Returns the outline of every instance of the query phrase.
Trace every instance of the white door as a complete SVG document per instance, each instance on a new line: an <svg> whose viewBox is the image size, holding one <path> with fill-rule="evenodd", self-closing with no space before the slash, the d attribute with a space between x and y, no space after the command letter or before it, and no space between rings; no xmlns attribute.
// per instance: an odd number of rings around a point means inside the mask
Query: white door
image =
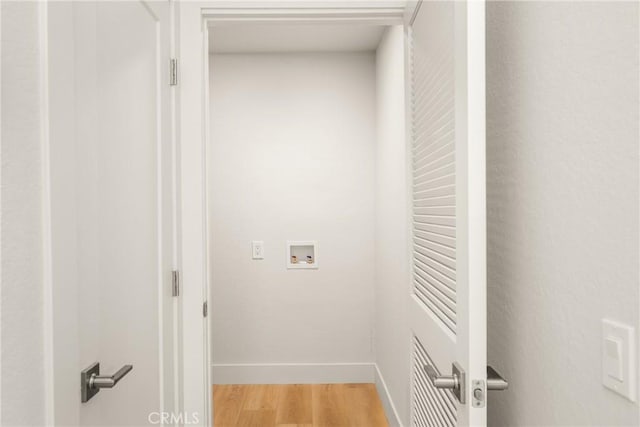
<svg viewBox="0 0 640 427"><path fill-rule="evenodd" d="M51 50L49 60L53 79L65 79L54 71L69 63L72 78L70 107L76 143L63 155L59 155L66 140L52 140L52 191L54 298L54 414L57 424L142 426L152 424L173 424L177 421L162 415L177 410L176 392L178 388L175 351L177 342L176 304L172 294L172 270L176 267L174 166L169 73L170 37L170 5L168 1L134 2L97 1L51 4L49 26L52 48L61 51L65 46L55 43L55 37L67 31L73 46L66 46L69 57L58 58ZM56 283L55 270L63 265L62 252L74 272L65 283ZM86 376L98 375L89 385L82 383L81 371L94 367L99 363L99 373L90 370ZM53 88L50 106L54 109L66 101ZM58 185L64 172L67 185Z"/></svg>
<svg viewBox="0 0 640 427"><path fill-rule="evenodd" d="M412 130L412 256L413 282L410 305L413 336L412 423L417 426L486 426L486 292L485 211L485 94L484 1L420 1L409 25L408 38L411 76L410 81ZM456 387L454 374L460 384L454 389L443 389L434 387Z"/></svg>

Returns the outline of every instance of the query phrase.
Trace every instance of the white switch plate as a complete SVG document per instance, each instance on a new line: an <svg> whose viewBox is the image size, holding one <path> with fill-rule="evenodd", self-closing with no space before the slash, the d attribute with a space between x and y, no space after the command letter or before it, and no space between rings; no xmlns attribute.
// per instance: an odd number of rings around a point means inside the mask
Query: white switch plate
<svg viewBox="0 0 640 427"><path fill-rule="evenodd" d="M262 241L252 241L252 259L264 259L264 242Z"/></svg>
<svg viewBox="0 0 640 427"><path fill-rule="evenodd" d="M631 326L607 319L602 319L602 380L604 386L620 394L634 403L636 400L636 356L635 329Z"/></svg>

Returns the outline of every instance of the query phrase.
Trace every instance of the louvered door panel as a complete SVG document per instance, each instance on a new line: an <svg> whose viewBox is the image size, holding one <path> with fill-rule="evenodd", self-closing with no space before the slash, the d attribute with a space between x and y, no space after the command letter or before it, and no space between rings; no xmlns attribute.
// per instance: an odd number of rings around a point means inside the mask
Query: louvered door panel
<svg viewBox="0 0 640 427"><path fill-rule="evenodd" d="M413 337L413 385L414 407L412 418L412 426L419 427L455 427L457 422L456 417L456 409L455 398L451 392L447 390L436 389L428 379L424 370L424 366L428 364L433 366L434 363L429 356L417 337Z"/></svg>
<svg viewBox="0 0 640 427"><path fill-rule="evenodd" d="M421 26L414 29L411 41L412 45L411 72L411 104L413 120L412 132L413 254L413 286L414 294L424 307L434 314L445 327L455 334L457 318L456 313L456 191L455 116L453 26L451 21L451 25ZM442 1L442 4L423 6L437 8L440 16L453 16L453 6ZM428 30L428 34L420 33Z"/></svg>
<svg viewBox="0 0 640 427"><path fill-rule="evenodd" d="M486 425L486 406L473 401L471 383L486 378L486 286L485 115L484 0L419 0L410 19L407 34L408 51L407 72L408 111L411 116L410 153L412 200L411 208L412 290L409 303L413 362L412 371L411 426L465 427ZM457 394L435 388L427 374L427 364L440 376L451 376L453 371L465 373L457 378L465 387Z"/></svg>

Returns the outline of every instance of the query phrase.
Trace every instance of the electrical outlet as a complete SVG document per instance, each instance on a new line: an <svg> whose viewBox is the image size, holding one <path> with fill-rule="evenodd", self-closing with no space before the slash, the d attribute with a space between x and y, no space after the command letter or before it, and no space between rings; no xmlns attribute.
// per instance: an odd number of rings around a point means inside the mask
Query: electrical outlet
<svg viewBox="0 0 640 427"><path fill-rule="evenodd" d="M252 241L252 259L264 259L264 242L262 241Z"/></svg>

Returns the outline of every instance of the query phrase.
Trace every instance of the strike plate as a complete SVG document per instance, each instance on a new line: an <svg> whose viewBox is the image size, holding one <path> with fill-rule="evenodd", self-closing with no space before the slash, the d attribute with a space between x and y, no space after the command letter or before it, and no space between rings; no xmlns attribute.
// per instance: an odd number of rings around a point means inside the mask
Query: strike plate
<svg viewBox="0 0 640 427"><path fill-rule="evenodd" d="M481 408L485 407L486 398L485 400L486 393L485 384L484 380L472 380L472 406L476 408Z"/></svg>

